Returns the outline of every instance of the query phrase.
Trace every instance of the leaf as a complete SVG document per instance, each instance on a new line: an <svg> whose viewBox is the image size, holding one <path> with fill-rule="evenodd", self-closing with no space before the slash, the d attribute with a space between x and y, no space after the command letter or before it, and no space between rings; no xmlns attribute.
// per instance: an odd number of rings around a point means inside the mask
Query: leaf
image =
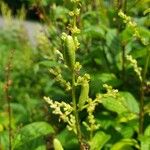
<svg viewBox="0 0 150 150"><path fill-rule="evenodd" d="M95 38L99 38L97 37L103 38L105 34L105 32L103 28L105 27L102 26L91 26L87 27L87 28L83 30L83 34L85 34L90 37Z"/></svg>
<svg viewBox="0 0 150 150"><path fill-rule="evenodd" d="M8 150L9 148L9 135L8 131L2 131L4 132L0 132L0 149L2 146L3 149L1 150Z"/></svg>
<svg viewBox="0 0 150 150"><path fill-rule="evenodd" d="M121 132L120 130L121 135L125 138L131 138L133 136L134 132L134 131L133 127L131 127L126 125L121 127Z"/></svg>
<svg viewBox="0 0 150 150"><path fill-rule="evenodd" d="M146 136L150 136L150 124L145 130L144 135Z"/></svg>
<svg viewBox="0 0 150 150"><path fill-rule="evenodd" d="M102 89L103 91L103 86L101 85L106 84L108 84L114 87L119 86L121 82L116 76L115 74L111 73L98 73L100 74L95 74L91 76L91 85L90 83L91 89L91 93L94 94L100 92Z"/></svg>
<svg viewBox="0 0 150 150"><path fill-rule="evenodd" d="M114 54L114 56L118 53L118 49L120 48L119 40L118 36L117 31L116 29L108 29L106 36L106 40L107 46L111 49Z"/></svg>
<svg viewBox="0 0 150 150"><path fill-rule="evenodd" d="M78 145L78 141L75 135L71 132L66 129L63 130L63 131L58 134L56 138L60 141L62 145L65 150L70 150L79 149Z"/></svg>
<svg viewBox="0 0 150 150"><path fill-rule="evenodd" d="M149 150L150 148L150 124L145 130L144 135L140 137L141 145L141 150Z"/></svg>
<svg viewBox="0 0 150 150"><path fill-rule="evenodd" d="M139 147L136 140L132 139L124 139L120 141L113 145L110 150L132 150L131 147L131 146L135 146L133 147L139 148Z"/></svg>
<svg viewBox="0 0 150 150"><path fill-rule="evenodd" d="M150 150L150 136L145 136L145 135L141 137L140 136L141 146L141 150Z"/></svg>
<svg viewBox="0 0 150 150"><path fill-rule="evenodd" d="M60 66L62 64L57 63L59 62L44 60L46 61L43 61L39 62L39 64L47 67L51 67Z"/></svg>
<svg viewBox="0 0 150 150"><path fill-rule="evenodd" d="M107 98L103 98L102 101L103 106L107 109L111 111L116 112L117 114L122 116L123 117L122 120L125 117L129 119L130 120L136 117L135 115L138 113L139 113L139 107L137 101L135 99L130 93L126 92L119 92L120 96L121 97L115 98L111 97Z"/></svg>
<svg viewBox="0 0 150 150"><path fill-rule="evenodd" d="M143 14L146 15L148 13L150 13L150 8L149 8L145 10Z"/></svg>
<svg viewBox="0 0 150 150"><path fill-rule="evenodd" d="M15 119L15 122L17 123L21 122L19 123L23 123L27 121L28 116L27 111L24 106L18 103L11 103L12 114ZM8 107L6 106L5 106L6 108Z"/></svg>
<svg viewBox="0 0 150 150"><path fill-rule="evenodd" d="M52 126L45 122L35 122L30 124L29 124L20 129L19 133L15 136L14 140L13 144L14 142L13 148L14 146L14 150L19 150L24 149L24 150L28 147L30 147L30 150L33 148L38 147L44 144L43 138L45 135L54 133L54 131L52 127Z"/></svg>
<svg viewBox="0 0 150 150"><path fill-rule="evenodd" d="M92 139L90 143L91 150L98 150L102 149L105 144L110 138L111 136L101 131L100 131L96 132L96 133Z"/></svg>
<svg viewBox="0 0 150 150"><path fill-rule="evenodd" d="M120 95L124 98L126 105L126 106L130 112L135 113L139 113L139 107L138 103L131 93L127 92L119 92Z"/></svg>
<svg viewBox="0 0 150 150"><path fill-rule="evenodd" d="M66 7L57 6L54 11L54 16L56 20L59 19L60 19L64 22L67 22L67 16L66 18L68 11L69 13L68 9L64 8Z"/></svg>
<svg viewBox="0 0 150 150"><path fill-rule="evenodd" d="M137 49L132 51L131 54L133 57L133 58L138 59L146 56L147 54L147 48L145 47L146 48L142 48L137 50Z"/></svg>
<svg viewBox="0 0 150 150"><path fill-rule="evenodd" d="M124 103L123 99L119 98L117 99L110 97L108 98L104 98L102 99L102 103L105 108L109 110L117 113L118 115L124 113L124 112L128 112L128 110L124 104Z"/></svg>

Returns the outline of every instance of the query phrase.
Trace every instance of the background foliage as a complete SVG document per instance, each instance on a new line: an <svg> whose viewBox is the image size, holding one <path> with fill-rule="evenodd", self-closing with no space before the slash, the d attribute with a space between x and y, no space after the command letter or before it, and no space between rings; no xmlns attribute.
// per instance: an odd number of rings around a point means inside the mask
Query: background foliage
<svg viewBox="0 0 150 150"><path fill-rule="evenodd" d="M59 1L61 0L44 0L40 1L36 0L21 0L19 1L11 0L1 1L1 13L5 21L5 25L0 30L0 150L5 150L9 149L9 121L8 104L6 96L5 86L8 81L6 77L8 64L13 49L14 51L13 58L11 62L12 70L9 72L11 84L8 91L10 97L10 104L12 113L11 120L12 131L11 135L12 141L12 148L15 150L27 150L30 145L30 150L38 150L53 149L52 139L55 137L59 139L65 150L73 150L80 149L77 140L74 134L66 129L65 124L59 122L57 116L53 116L51 111L43 99L44 96L48 96L59 101L64 100L69 103L70 97L48 72L49 68L61 64L56 61L57 59L56 49L62 51L61 39L60 38L62 32L67 30L66 28L69 21L68 13L72 6L69 4L69 0ZM82 0L81 14L78 19L78 24L82 33L78 36L80 43L80 47L77 53L77 59L83 66L82 73L86 72L91 75L90 90L90 97L94 98L97 93L103 93L106 91L102 84L107 84L118 90L124 99L125 107L118 101L112 98L104 99L102 104L96 107L95 116L96 121L101 124L101 128L95 132L95 136L91 142L93 146L93 150L97 150L101 149L106 150L131 150L135 149L150 150L150 120L149 116L150 110L150 63L147 64L147 71L144 84L142 88L144 88L144 117L143 134L139 134L139 121L141 90L141 84L130 62L127 62L124 55L130 55L137 60L137 64L144 70L146 59L150 52L149 47L149 39L150 35L149 28L149 0L122 1L100 0ZM43 27L34 38L36 45L32 45L25 27L23 23L25 12L28 18L33 19L40 22ZM118 15L120 8L124 11L127 16L131 16L132 20L137 23L137 29L141 37L145 39L146 45L142 43L140 39L133 36L133 30L130 26L126 25ZM70 80L70 74L63 71L64 78ZM86 120L86 112L82 112L80 120ZM20 20L19 23L12 20L14 16ZM83 128L84 135L88 134ZM18 13L17 9L23 9ZM79 96L79 88L76 95ZM5 4L7 3L10 8Z"/></svg>

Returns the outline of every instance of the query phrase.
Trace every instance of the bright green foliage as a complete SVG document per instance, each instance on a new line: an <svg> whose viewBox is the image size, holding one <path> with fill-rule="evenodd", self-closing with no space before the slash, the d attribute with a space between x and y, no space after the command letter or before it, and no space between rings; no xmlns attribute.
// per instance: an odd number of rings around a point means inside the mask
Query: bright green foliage
<svg viewBox="0 0 150 150"><path fill-rule="evenodd" d="M91 150L99 150L97 149L101 150L106 142L109 142L107 141L111 138L110 135L108 135L101 131L100 131L96 132L96 133L90 142L90 144Z"/></svg>
<svg viewBox="0 0 150 150"><path fill-rule="evenodd" d="M15 150L19 150L23 149L25 150L29 148L29 146L31 150L37 149L44 150L45 148L44 136L46 136L46 135L54 133L54 130L48 123L44 122L36 122L32 123L28 125L27 125L20 129L20 130L15 136L13 143L13 149ZM38 146L37 144L38 142Z"/></svg>
<svg viewBox="0 0 150 150"><path fill-rule="evenodd" d="M124 139L120 141L115 144L111 147L111 150L126 150L127 149L132 150L133 148L131 147L135 147L139 149L139 146L136 140L132 139Z"/></svg>
<svg viewBox="0 0 150 150"><path fill-rule="evenodd" d="M63 148L59 140L55 138L53 141L54 149L55 150L63 150Z"/></svg>
<svg viewBox="0 0 150 150"><path fill-rule="evenodd" d="M148 126L145 130L144 134L145 135L140 137L141 145L141 150L149 150L150 148L150 141L149 143L150 137L150 126Z"/></svg>
<svg viewBox="0 0 150 150"><path fill-rule="evenodd" d="M11 113L12 147L13 150L63 150L79 150L81 145L83 149L100 150L132 150L136 149L145 150L150 150L150 72L150 33L149 29L150 23L150 18L149 0L136 0L132 1L124 0L57 0L7 0L10 6L14 6L19 9L21 3L25 4L21 10L11 9L6 5L4 0L0 0L0 12L4 20L4 26L0 28L0 150L9 150L10 121L8 103L10 102ZM34 23L28 28L31 33L33 29L37 32L33 36L28 33L23 21L27 13L27 17L37 16L39 23ZM14 49L13 59L9 58Z"/></svg>

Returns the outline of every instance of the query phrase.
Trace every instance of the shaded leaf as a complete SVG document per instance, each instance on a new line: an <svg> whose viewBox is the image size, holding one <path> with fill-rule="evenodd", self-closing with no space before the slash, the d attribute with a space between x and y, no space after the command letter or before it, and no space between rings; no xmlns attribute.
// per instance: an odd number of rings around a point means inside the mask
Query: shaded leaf
<svg viewBox="0 0 150 150"><path fill-rule="evenodd" d="M110 139L110 135L107 134L101 131L98 131L94 136L91 141L90 144L91 150L98 150L102 149L106 142Z"/></svg>
<svg viewBox="0 0 150 150"><path fill-rule="evenodd" d="M43 145L44 141L43 142L43 138L45 135L54 133L54 131L52 127L52 126L45 122L35 122L30 124L29 124L20 129L20 130L16 136L15 135L14 141L14 145L13 146L15 150L19 150L24 149L24 150L28 147L30 147L30 149L33 144L33 147L32 148L37 147L41 145Z"/></svg>
<svg viewBox="0 0 150 150"><path fill-rule="evenodd" d="M72 150L79 149L78 141L75 135L71 132L66 129L65 129L57 135L58 140L60 141L62 145L65 150Z"/></svg>
<svg viewBox="0 0 150 150"><path fill-rule="evenodd" d="M120 141L113 145L110 150L132 150L131 146L132 148L132 146L136 147L140 148L139 147L136 140L132 139L124 139Z"/></svg>
<svg viewBox="0 0 150 150"><path fill-rule="evenodd" d="M133 113L139 113L139 107L138 103L131 93L127 92L119 92L120 94L124 99L126 103L126 107L129 109L127 110Z"/></svg>
<svg viewBox="0 0 150 150"><path fill-rule="evenodd" d="M123 100L124 99L119 98L117 99L110 97L108 98L104 98L102 99L102 103L105 108L109 110L118 113L116 114L121 114L125 112L128 112L128 109L127 109Z"/></svg>

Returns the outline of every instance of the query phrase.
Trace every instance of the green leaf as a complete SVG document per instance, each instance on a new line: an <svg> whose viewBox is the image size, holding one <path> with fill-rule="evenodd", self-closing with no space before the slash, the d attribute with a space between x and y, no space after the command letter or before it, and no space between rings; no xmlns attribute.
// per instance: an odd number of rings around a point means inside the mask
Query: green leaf
<svg viewBox="0 0 150 150"><path fill-rule="evenodd" d="M141 146L141 150L150 150L150 136L145 136L145 135L141 137L140 136Z"/></svg>
<svg viewBox="0 0 150 150"><path fill-rule="evenodd" d="M136 114L139 113L139 107L137 101L135 99L130 93L126 92L119 92L120 96L121 97L115 98L111 97L105 98L102 99L102 103L105 108L111 111L115 112L123 117L125 117L129 119L130 120L136 117Z"/></svg>
<svg viewBox="0 0 150 150"><path fill-rule="evenodd" d="M116 114L121 114L125 112L128 112L128 109L127 109L123 100L124 99L118 98L116 99L112 97L108 97L110 98L104 98L102 99L102 103L105 108L109 110L118 113Z"/></svg>
<svg viewBox="0 0 150 150"><path fill-rule="evenodd" d="M145 10L143 14L146 15L148 13L150 13L150 8L149 8Z"/></svg>
<svg viewBox="0 0 150 150"><path fill-rule="evenodd" d="M47 60L39 62L39 64L44 66L49 67L61 66L61 64L59 64L59 63L55 61L50 61Z"/></svg>
<svg viewBox="0 0 150 150"><path fill-rule="evenodd" d="M15 119L16 124L17 123L21 122L19 123L23 123L27 121L27 117L28 117L27 111L24 106L18 103L11 103L12 114ZM7 105L3 106L7 108Z"/></svg>
<svg viewBox="0 0 150 150"><path fill-rule="evenodd" d="M90 83L91 87L91 91L92 95L94 92L94 94L100 92L102 89L103 91L103 84L108 84L114 87L119 86L121 82L116 76L115 74L111 73L100 73L98 74L93 74L91 77L91 85Z"/></svg>
<svg viewBox="0 0 150 150"><path fill-rule="evenodd" d="M137 148L139 148L139 147L136 140L132 139L124 139L120 141L113 145L110 150L132 150L131 146L132 147L133 146Z"/></svg>
<svg viewBox="0 0 150 150"><path fill-rule="evenodd" d="M146 56L147 54L147 47L143 48L137 50L137 49L132 51L131 54L133 57L133 58L138 59Z"/></svg>
<svg viewBox="0 0 150 150"><path fill-rule="evenodd" d="M106 40L107 46L110 48L108 49L112 49L111 50L114 54L115 57L116 55L119 51L118 51L120 47L119 40L118 36L117 31L116 29L108 29L106 36Z"/></svg>
<svg viewBox="0 0 150 150"><path fill-rule="evenodd" d="M139 107L138 103L131 93L127 92L119 92L122 97L124 98L126 105L126 106L128 110L129 111L133 113L139 113Z"/></svg>
<svg viewBox="0 0 150 150"><path fill-rule="evenodd" d="M62 145L65 150L70 150L79 149L78 145L78 141L75 135L71 132L66 129L65 129L57 135L57 139L61 142Z"/></svg>
<svg viewBox="0 0 150 150"><path fill-rule="evenodd" d="M97 37L103 38L105 34L105 32L103 28L105 27L102 26L91 26L89 27L84 30L83 29L83 34L85 34L89 36L90 37L95 38L99 38Z"/></svg>
<svg viewBox="0 0 150 150"><path fill-rule="evenodd" d="M30 150L34 149L36 146L36 148L44 144L44 142L43 138L45 135L54 133L54 131L52 127L52 126L45 122L36 122L29 124L20 129L20 130L15 137L13 143L14 143L13 148L15 150L19 150L23 149L25 150L30 147ZM42 148L37 148L40 149Z"/></svg>
<svg viewBox="0 0 150 150"><path fill-rule="evenodd" d="M130 126L124 125L126 126L121 126L121 132L120 130L121 135L125 138L131 138L133 136L134 132L134 128Z"/></svg>
<svg viewBox="0 0 150 150"><path fill-rule="evenodd" d="M90 144L91 150L99 150L103 148L103 147L110 138L111 136L101 131L98 131L94 136L91 141Z"/></svg>
<svg viewBox="0 0 150 150"><path fill-rule="evenodd" d="M67 22L67 13L69 12L68 9L64 8L66 7L57 6L54 11L54 14L55 20L59 19L63 21L63 22Z"/></svg>
<svg viewBox="0 0 150 150"><path fill-rule="evenodd" d="M140 137L141 145L141 150L150 150L150 124L145 130L144 135Z"/></svg>
<svg viewBox="0 0 150 150"><path fill-rule="evenodd" d="M2 150L8 150L9 148L9 135L8 131L2 131L4 132L0 132L0 150L2 147Z"/></svg>
<svg viewBox="0 0 150 150"><path fill-rule="evenodd" d="M150 136L150 124L145 130L144 135L146 136Z"/></svg>

